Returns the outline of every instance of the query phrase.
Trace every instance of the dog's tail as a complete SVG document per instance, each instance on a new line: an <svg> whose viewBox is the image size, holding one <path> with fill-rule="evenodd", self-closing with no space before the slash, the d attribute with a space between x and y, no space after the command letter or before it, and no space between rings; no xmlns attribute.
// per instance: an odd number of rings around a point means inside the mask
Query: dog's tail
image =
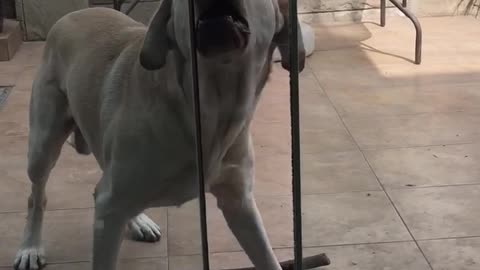
<svg viewBox="0 0 480 270"><path fill-rule="evenodd" d="M78 153L84 155L88 155L92 152L91 151L80 130L77 126L74 129L74 130L67 141L67 143L74 147L77 152Z"/></svg>

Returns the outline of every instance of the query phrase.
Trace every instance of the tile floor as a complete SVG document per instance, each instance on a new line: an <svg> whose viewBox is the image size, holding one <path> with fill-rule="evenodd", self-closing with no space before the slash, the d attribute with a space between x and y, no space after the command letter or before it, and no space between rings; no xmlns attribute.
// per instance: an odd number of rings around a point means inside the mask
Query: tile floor
<svg viewBox="0 0 480 270"><path fill-rule="evenodd" d="M308 61L308 66L301 76L301 102L304 246L306 255L324 251L332 258L332 265L324 270L477 270L480 266L480 155L480 21L467 17L421 18L424 31L423 65L412 65L414 34L410 22L401 18L389 18L386 29L372 23L317 27L317 51ZM40 58L43 43L25 43L13 61L0 64L0 85L16 85L0 115L0 269L9 269L24 227L26 202L29 186L25 171L28 108L30 85ZM290 158L288 74L276 66L252 124L257 158L257 182L255 192L272 243L279 258L291 258L292 236L290 183ZM51 176L48 188L49 202L46 217L45 240L50 270L89 270L92 216L92 191L100 173L92 158L78 156L67 146ZM156 209L147 211L163 228L163 237L160 243L148 244L126 241L121 252L121 269L156 270L201 270L198 218L194 201L180 208ZM221 269L246 266L250 263L229 230L210 195L208 203L212 269Z"/></svg>

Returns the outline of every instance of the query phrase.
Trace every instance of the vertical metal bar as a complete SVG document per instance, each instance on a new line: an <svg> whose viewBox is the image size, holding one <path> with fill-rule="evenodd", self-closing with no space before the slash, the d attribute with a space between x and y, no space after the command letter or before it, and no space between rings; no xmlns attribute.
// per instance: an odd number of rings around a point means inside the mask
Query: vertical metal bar
<svg viewBox="0 0 480 270"><path fill-rule="evenodd" d="M407 0L402 0L402 6L406 8L407 6Z"/></svg>
<svg viewBox="0 0 480 270"><path fill-rule="evenodd" d="M196 134L195 138L196 142L197 168L198 174L200 219L201 225L201 235L202 247L203 267L204 270L209 270L209 255L208 238L206 204L203 158L202 132L200 102L198 75L196 34L195 31L196 26L195 19L195 11L194 0L188 0L188 8L190 40L190 44L191 64L193 96L194 100L195 128Z"/></svg>
<svg viewBox="0 0 480 270"><path fill-rule="evenodd" d="M380 4L381 20L380 24L383 28L386 24L386 0L381 0Z"/></svg>
<svg viewBox="0 0 480 270"><path fill-rule="evenodd" d="M4 32L3 31L4 17L3 5L3 1L4 0L0 1L0 33Z"/></svg>
<svg viewBox="0 0 480 270"><path fill-rule="evenodd" d="M120 11L121 7L121 5L120 0L113 0L113 8L116 10Z"/></svg>
<svg viewBox="0 0 480 270"><path fill-rule="evenodd" d="M292 184L293 206L294 250L294 269L299 270L303 270L302 220L301 209L301 171L300 148L300 133L299 104L299 75L298 42L298 25L297 4L297 0L289 0L289 22L290 74L290 95L291 125L292 153Z"/></svg>

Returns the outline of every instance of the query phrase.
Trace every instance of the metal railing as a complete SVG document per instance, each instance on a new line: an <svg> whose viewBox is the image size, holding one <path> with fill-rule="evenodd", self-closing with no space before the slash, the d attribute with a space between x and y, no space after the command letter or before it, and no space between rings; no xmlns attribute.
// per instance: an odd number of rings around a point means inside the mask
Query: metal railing
<svg viewBox="0 0 480 270"><path fill-rule="evenodd" d="M406 10L407 4L407 0L402 0L401 4L396 0L388 0L397 8L411 20L415 27L416 32L415 49L415 64L421 64L422 58L422 29L420 23L414 14L407 9ZM380 8L381 12L381 20L380 24L383 28L386 24L386 0L381 0L381 6Z"/></svg>

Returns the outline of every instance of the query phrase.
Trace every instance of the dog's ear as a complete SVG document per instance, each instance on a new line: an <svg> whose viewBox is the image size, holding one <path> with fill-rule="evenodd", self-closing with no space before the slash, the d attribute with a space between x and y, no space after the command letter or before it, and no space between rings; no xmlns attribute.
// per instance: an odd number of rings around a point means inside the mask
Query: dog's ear
<svg viewBox="0 0 480 270"><path fill-rule="evenodd" d="M168 34L168 25L171 15L172 0L163 0L160 5L159 8L152 19L149 25L140 54L140 64L146 69L151 70L160 69L165 64L167 55L171 46Z"/></svg>
<svg viewBox="0 0 480 270"><path fill-rule="evenodd" d="M290 70L289 42L289 23L290 21L288 9L288 0L273 0L275 9L277 9L276 13L277 21L277 32L274 37L273 42L278 48L281 56L282 67L287 70ZM305 60L306 54L304 45L303 41L303 37L300 25L297 20L298 30L298 47L299 71L303 71L305 64Z"/></svg>

